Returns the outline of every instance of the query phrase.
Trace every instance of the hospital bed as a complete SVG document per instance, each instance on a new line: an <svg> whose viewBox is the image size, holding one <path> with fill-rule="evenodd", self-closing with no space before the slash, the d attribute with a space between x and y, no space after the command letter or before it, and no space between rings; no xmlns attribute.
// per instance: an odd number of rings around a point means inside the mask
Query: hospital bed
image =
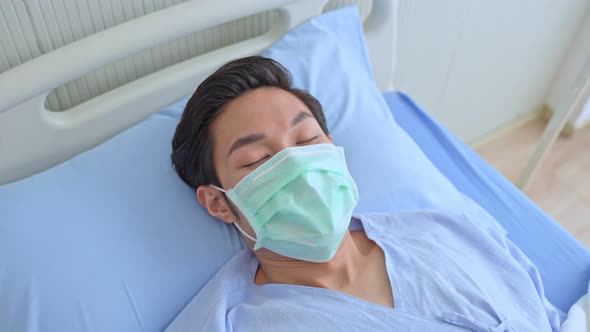
<svg viewBox="0 0 590 332"><path fill-rule="evenodd" d="M187 97L212 70L232 59L262 52L271 56L280 37L308 19L356 1L277 0L239 1L122 1L119 8L105 8L103 2L14 2L2 4L3 56L0 67L0 165L0 330L162 330L227 259L245 247L234 230L209 219L194 198L194 194L176 177L169 162L170 139ZM564 312L586 291L590 274L590 252L469 148L428 115L408 95L394 91L397 2L388 0L357 1L373 73L366 76L383 94L380 102L385 105L378 119L349 107L353 97L328 100L310 75L296 62L286 67L293 71L294 81L320 96L336 142L345 146L351 169L361 191L360 211L396 211L417 208L459 207L475 202L494 217L540 270L548 298ZM376 140L392 153L374 158L384 150L358 142ZM363 87L351 83L340 88L352 95ZM125 13L106 22L105 11ZM360 73L366 68L359 66L341 75ZM349 80L335 72L336 85ZM97 11L102 13L102 29L97 28ZM322 49L304 50L321 58ZM403 174L411 174L414 181L404 181ZM55 40L54 35L61 35L61 48ZM403 158L390 154L403 151ZM335 51L336 58L348 57ZM360 48L358 58L366 56ZM431 196L420 196L426 190Z"/></svg>

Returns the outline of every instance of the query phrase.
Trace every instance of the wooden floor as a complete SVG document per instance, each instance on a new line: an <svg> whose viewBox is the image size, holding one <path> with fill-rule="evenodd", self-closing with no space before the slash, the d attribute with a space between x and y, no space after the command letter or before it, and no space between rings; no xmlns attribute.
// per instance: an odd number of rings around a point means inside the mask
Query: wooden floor
<svg viewBox="0 0 590 332"><path fill-rule="evenodd" d="M572 138L560 137L552 149L540 170L525 193L551 216L590 249L590 126L586 126L573 134ZM519 177L539 138L546 123L540 119L536 119L521 127L506 133L480 147L476 150L489 162L513 182Z"/></svg>

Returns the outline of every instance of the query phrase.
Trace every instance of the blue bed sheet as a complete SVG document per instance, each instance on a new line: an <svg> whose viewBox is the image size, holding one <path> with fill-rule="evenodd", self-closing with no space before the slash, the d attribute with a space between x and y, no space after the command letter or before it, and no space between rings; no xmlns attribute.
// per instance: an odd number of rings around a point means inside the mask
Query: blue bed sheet
<svg viewBox="0 0 590 332"><path fill-rule="evenodd" d="M392 92L383 94L398 124L404 128L441 172L447 176L459 190L470 197L488 211L508 232L509 238L521 248L538 268L543 279L547 296L551 302L565 312L577 299L587 292L590 275L590 252L507 180L459 139L438 123L403 93Z"/></svg>

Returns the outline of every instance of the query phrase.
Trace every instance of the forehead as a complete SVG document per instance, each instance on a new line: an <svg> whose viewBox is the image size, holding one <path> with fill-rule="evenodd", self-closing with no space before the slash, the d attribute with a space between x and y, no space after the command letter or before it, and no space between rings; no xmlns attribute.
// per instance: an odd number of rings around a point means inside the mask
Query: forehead
<svg viewBox="0 0 590 332"><path fill-rule="evenodd" d="M270 134L274 131L278 132L288 129L290 122L294 116L303 111L311 114L310 110L306 107L304 103L291 93L279 88L269 87L264 87L247 92L227 104L221 113L212 123L211 128L216 148L228 149L233 140L243 136L255 133Z"/></svg>

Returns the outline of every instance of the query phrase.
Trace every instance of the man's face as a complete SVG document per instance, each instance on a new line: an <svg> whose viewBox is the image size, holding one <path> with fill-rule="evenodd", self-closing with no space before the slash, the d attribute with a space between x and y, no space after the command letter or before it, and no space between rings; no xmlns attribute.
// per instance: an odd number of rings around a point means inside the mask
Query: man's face
<svg viewBox="0 0 590 332"><path fill-rule="evenodd" d="M266 87L250 91L228 103L210 127L213 140L213 160L217 174L223 188L228 189L232 188L244 177L277 153L288 147L327 143L331 143L331 138L325 134L309 109L296 97L290 93L278 88ZM229 223L237 222L241 228L249 234L254 235L253 231L242 215L238 213L238 221L233 215L221 193L210 186L200 186L197 191L198 200L208 209L209 213Z"/></svg>
<svg viewBox="0 0 590 332"><path fill-rule="evenodd" d="M330 138L326 136L308 108L296 97L290 93L278 88L260 88L242 95L229 103L213 123L211 127L213 138L213 152L214 164L223 188L232 188L245 176L278 152L288 147L332 142Z"/></svg>

